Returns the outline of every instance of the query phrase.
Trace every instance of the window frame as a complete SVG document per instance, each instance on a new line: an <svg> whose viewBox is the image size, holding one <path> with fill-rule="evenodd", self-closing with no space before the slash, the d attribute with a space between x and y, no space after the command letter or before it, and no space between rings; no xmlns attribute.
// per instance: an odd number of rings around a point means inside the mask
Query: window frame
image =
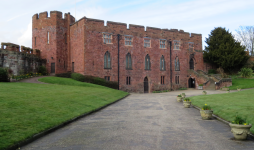
<svg viewBox="0 0 254 150"><path fill-rule="evenodd" d="M166 71L166 70L165 63L166 65L164 55L162 55L160 59L160 71Z"/></svg>
<svg viewBox="0 0 254 150"><path fill-rule="evenodd" d="M102 40L104 44L113 44L112 41L113 40L112 37L112 33L103 32L102 35ZM111 37L106 37L106 36L110 36ZM106 39L107 39L107 40L106 41ZM110 42L109 43L109 41L110 41Z"/></svg>
<svg viewBox="0 0 254 150"><path fill-rule="evenodd" d="M126 55L126 69L128 70L132 70L132 60L131 55L132 54L128 53Z"/></svg>
<svg viewBox="0 0 254 150"><path fill-rule="evenodd" d="M144 42L143 40L144 44L144 47L147 48L151 48L151 38L147 37L144 37ZM145 40L149 40L149 42L148 42ZM148 44L149 43L149 46L147 46Z"/></svg>
<svg viewBox="0 0 254 150"><path fill-rule="evenodd" d="M104 76L104 78L106 81L110 81L110 76Z"/></svg>
<svg viewBox="0 0 254 150"><path fill-rule="evenodd" d="M161 76L161 85L165 85L165 76Z"/></svg>
<svg viewBox="0 0 254 150"><path fill-rule="evenodd" d="M180 50L180 41L177 40L173 40L173 44L174 44L173 50ZM179 44L176 44L177 43ZM177 49L177 47L178 47L178 48Z"/></svg>
<svg viewBox="0 0 254 150"><path fill-rule="evenodd" d="M106 51L104 55L104 69L111 69L111 59L109 51Z"/></svg>
<svg viewBox="0 0 254 150"><path fill-rule="evenodd" d="M194 50L194 42L188 42L188 50Z"/></svg>
<svg viewBox="0 0 254 150"><path fill-rule="evenodd" d="M131 85L131 78L132 77L128 76L126 78L126 85Z"/></svg>
<svg viewBox="0 0 254 150"><path fill-rule="evenodd" d="M181 84L180 83L179 75L176 75L175 78L175 84L177 85Z"/></svg>
<svg viewBox="0 0 254 150"><path fill-rule="evenodd" d="M151 62L149 61L151 61L150 58L150 57L148 53L145 57L145 70L151 70Z"/></svg>
<svg viewBox="0 0 254 150"><path fill-rule="evenodd" d="M160 39L159 42L159 48L162 49L167 49L167 40L165 39ZM164 43L160 43L163 41L164 41ZM161 46L164 45L164 48Z"/></svg>
<svg viewBox="0 0 254 150"><path fill-rule="evenodd" d="M133 36L131 35L124 35L124 45L127 46L133 46ZM125 43L129 42L129 44L127 44ZM128 40L127 41L127 39L128 39Z"/></svg>
<svg viewBox="0 0 254 150"><path fill-rule="evenodd" d="M174 61L175 65L175 71L180 71L180 64L179 57L177 55L175 58L175 63Z"/></svg>
<svg viewBox="0 0 254 150"><path fill-rule="evenodd" d="M49 44L49 40L50 36L49 35L49 30L47 33L47 44Z"/></svg>

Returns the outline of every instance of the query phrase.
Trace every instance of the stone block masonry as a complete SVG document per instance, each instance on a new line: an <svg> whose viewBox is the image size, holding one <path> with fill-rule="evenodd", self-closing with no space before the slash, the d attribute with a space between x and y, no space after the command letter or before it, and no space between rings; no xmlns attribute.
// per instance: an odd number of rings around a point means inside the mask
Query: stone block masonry
<svg viewBox="0 0 254 150"><path fill-rule="evenodd" d="M108 21L105 27L103 20L88 18L84 17L75 22L75 18L68 13L62 19L62 13L57 11L51 11L49 18L46 12L33 15L33 48L40 49L42 58L47 60L46 66L49 72L54 73L60 73L70 71L80 73L86 75L90 75L108 79L112 81L118 81L118 71L119 73L119 89L130 92L151 92L155 90L166 90L177 89L181 87L188 87L188 80L189 78L188 69L203 70L202 35L191 33L176 29L161 29L147 26L146 31L144 26L130 24L128 29L127 24L123 23ZM149 69L145 69L145 57L148 55L150 59L150 64ZM129 69L126 64L130 60L126 60L127 54L131 55L131 66ZM162 70L161 66L161 58L164 57L164 65ZM126 44L126 37L128 37L132 44ZM179 69L176 68L176 60L179 60ZM149 82L144 83L146 77ZM53 63L55 68L51 67ZM147 43L145 45L145 38ZM107 52L110 56L106 55ZM204 80L198 80L201 82Z"/></svg>
<svg viewBox="0 0 254 150"><path fill-rule="evenodd" d="M26 74L31 72L35 73L38 71L38 67L42 65L45 65L45 60L41 59L40 56L40 50L36 49L32 49L24 46L21 46L21 50L19 45L11 43L1 43L0 54L0 67L7 68L11 69L13 71L13 75L15 75Z"/></svg>

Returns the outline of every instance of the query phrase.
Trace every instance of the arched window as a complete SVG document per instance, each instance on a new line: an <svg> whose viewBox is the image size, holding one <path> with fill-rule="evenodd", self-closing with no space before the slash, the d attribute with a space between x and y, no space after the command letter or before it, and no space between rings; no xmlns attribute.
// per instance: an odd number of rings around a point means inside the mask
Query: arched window
<svg viewBox="0 0 254 150"><path fill-rule="evenodd" d="M160 60L160 70L166 70L165 67L165 60L163 54Z"/></svg>
<svg viewBox="0 0 254 150"><path fill-rule="evenodd" d="M147 54L145 58L145 70L150 70L151 69L150 56Z"/></svg>
<svg viewBox="0 0 254 150"><path fill-rule="evenodd" d="M104 56L104 68L109 68L110 70L111 66L110 55L111 54L107 51Z"/></svg>
<svg viewBox="0 0 254 150"><path fill-rule="evenodd" d="M132 65L131 54L129 52L126 56L126 69L132 69Z"/></svg>
<svg viewBox="0 0 254 150"><path fill-rule="evenodd" d="M180 65L179 58L177 56L175 59L175 69L176 71L180 71Z"/></svg>

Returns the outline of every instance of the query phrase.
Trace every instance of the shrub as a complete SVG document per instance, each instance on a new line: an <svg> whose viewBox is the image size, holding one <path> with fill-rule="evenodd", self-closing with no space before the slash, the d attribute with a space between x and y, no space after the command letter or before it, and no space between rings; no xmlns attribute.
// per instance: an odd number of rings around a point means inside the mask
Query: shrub
<svg viewBox="0 0 254 150"><path fill-rule="evenodd" d="M8 69L2 68L0 66L0 82L9 82L8 73Z"/></svg>
<svg viewBox="0 0 254 150"><path fill-rule="evenodd" d="M93 83L93 81L95 77L93 76L88 75L84 75L84 82Z"/></svg>
<svg viewBox="0 0 254 150"><path fill-rule="evenodd" d="M76 73L72 73L71 76L72 79L79 81L84 82L84 76L82 74Z"/></svg>
<svg viewBox="0 0 254 150"><path fill-rule="evenodd" d="M203 86L203 84L199 84L199 86Z"/></svg>
<svg viewBox="0 0 254 150"><path fill-rule="evenodd" d="M106 86L106 80L98 77L96 77L94 78L92 83L94 84L103 85L101 86Z"/></svg>
<svg viewBox="0 0 254 150"><path fill-rule="evenodd" d="M118 89L118 82L114 81L106 81L106 87L113 88L114 89Z"/></svg>
<svg viewBox="0 0 254 150"><path fill-rule="evenodd" d="M250 68L241 68L240 72L239 72L242 77L251 77L252 75L253 70Z"/></svg>
<svg viewBox="0 0 254 150"><path fill-rule="evenodd" d="M38 70L38 73L41 73L43 75L47 75L47 70L45 66L40 66Z"/></svg>
<svg viewBox="0 0 254 150"><path fill-rule="evenodd" d="M55 74L56 77L62 77L67 78L71 78L71 74L73 73L70 72L65 73Z"/></svg>
<svg viewBox="0 0 254 150"><path fill-rule="evenodd" d="M215 69L209 69L208 72L208 74L216 74L217 73Z"/></svg>

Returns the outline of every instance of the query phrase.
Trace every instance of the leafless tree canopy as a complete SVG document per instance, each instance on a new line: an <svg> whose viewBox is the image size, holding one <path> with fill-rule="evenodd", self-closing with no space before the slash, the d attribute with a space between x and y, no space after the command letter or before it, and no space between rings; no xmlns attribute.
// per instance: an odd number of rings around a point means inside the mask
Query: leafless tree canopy
<svg viewBox="0 0 254 150"><path fill-rule="evenodd" d="M246 51L247 49L250 53L252 57L254 54L254 46L253 48L254 44L254 26L240 26L239 29L236 30L237 34L235 36L236 40L240 42L242 42L240 43L246 47Z"/></svg>

